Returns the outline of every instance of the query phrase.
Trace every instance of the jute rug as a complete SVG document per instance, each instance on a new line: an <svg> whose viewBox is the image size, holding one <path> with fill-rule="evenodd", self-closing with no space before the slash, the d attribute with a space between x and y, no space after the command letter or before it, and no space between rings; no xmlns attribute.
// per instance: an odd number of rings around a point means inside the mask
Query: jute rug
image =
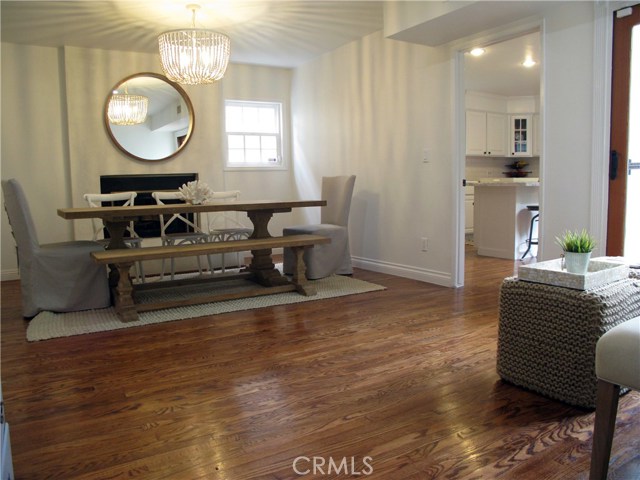
<svg viewBox="0 0 640 480"><path fill-rule="evenodd" d="M140 313L138 321L123 323L119 320L113 308L65 313L42 312L31 320L27 329L27 341L34 341L134 327L164 322L272 306L313 301L386 289L384 287L350 277L334 275L326 278L313 281L313 285L317 290L317 295L307 297L294 292L289 292L264 296L167 309ZM186 293L162 290L144 293L139 300L141 302L164 299L174 299L183 296L192 296L204 293L211 286L195 287L191 286ZM223 282L216 284L216 291L224 290L225 286ZM239 284L235 280L233 284L225 287L237 289ZM255 289L255 284L250 285Z"/></svg>

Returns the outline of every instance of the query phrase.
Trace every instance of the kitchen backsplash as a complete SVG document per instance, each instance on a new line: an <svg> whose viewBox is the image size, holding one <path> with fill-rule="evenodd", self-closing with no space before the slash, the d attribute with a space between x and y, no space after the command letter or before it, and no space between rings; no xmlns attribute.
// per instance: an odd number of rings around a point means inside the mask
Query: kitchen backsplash
<svg viewBox="0 0 640 480"><path fill-rule="evenodd" d="M482 178L506 178L503 172L509 171L508 165L513 163L514 159L509 157L502 158L492 157L484 157L466 156L465 178L468 180L478 180ZM529 164L523 170L533 172L528 175L530 177L539 177L539 157L528 157L526 158L519 158L516 160L524 160Z"/></svg>

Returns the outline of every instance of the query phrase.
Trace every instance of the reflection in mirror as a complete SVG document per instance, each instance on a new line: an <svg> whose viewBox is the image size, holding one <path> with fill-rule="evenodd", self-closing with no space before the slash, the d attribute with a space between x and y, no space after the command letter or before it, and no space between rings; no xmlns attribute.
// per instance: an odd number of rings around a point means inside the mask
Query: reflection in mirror
<svg viewBox="0 0 640 480"><path fill-rule="evenodd" d="M187 143L192 133L194 122L193 107L185 91L179 86L161 75L153 73L141 73L126 78L115 86L107 98L104 111L105 124L110 137L116 146L131 157L141 160L164 160L176 155ZM117 101L121 109L125 109L124 114L139 106L134 103L141 97L146 97L148 101L146 116L143 121L137 123L133 121L113 118Z"/></svg>
<svg viewBox="0 0 640 480"><path fill-rule="evenodd" d="M148 97L140 95L133 95L128 93L128 87L125 82L124 87L124 93L119 93L118 90L113 91L108 104L107 114L111 125L134 125L142 123L146 120L148 105Z"/></svg>

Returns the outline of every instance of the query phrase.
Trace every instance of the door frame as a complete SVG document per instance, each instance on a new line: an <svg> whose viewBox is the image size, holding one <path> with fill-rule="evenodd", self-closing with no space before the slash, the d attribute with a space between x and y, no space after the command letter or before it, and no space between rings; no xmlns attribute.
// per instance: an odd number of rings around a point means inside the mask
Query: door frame
<svg viewBox="0 0 640 480"><path fill-rule="evenodd" d="M454 43L450 46L452 68L453 100L453 143L452 147L453 157L451 174L453 182L452 189L453 198L452 203L455 215L453 227L454 248L452 254L452 283L455 288L464 287L465 251L465 209L464 197L465 193L462 183L465 175L466 155L465 88L464 65L464 53L477 45L488 45L503 42L539 30L540 35L542 59L540 67L540 132L544 139L544 101L543 103L545 58L544 51L544 19L526 19L490 31L486 31ZM543 140L540 158L540 204L542 208L544 182L543 182L545 142ZM542 231L545 219L541 218L538 229ZM539 256L542 251L543 246L539 245Z"/></svg>
<svg viewBox="0 0 640 480"><path fill-rule="evenodd" d="M594 18L593 97L592 134L590 231L601 247L600 251L604 254L606 247L608 200L609 142L611 102L611 78L613 31L613 14L617 10L638 4L638 0L616 2L614 6L609 2L594 2ZM510 32L508 28L502 30L502 35L495 33L493 37L481 34L452 46L454 94L454 146L453 151L455 155L452 168L452 187L454 198L455 227L454 250L452 258L453 286L460 287L464 285L464 192L460 186L463 178L465 161L464 114L464 83L463 72L464 64L456 57L474 42L488 42L492 37L495 41L508 40ZM546 199L544 178L546 157L545 124L546 54L546 33L544 17L528 23L529 27L536 26L540 29L542 54L541 71L541 88L540 107L541 131L543 142L540 160L540 204L542 209ZM545 226L545 220L541 217L539 227L543 240L538 246L538 260L547 260L545 244L553 244L552 235ZM527 23L514 27L519 35L526 33Z"/></svg>
<svg viewBox="0 0 640 480"><path fill-rule="evenodd" d="M596 239L600 247L599 251L604 255L607 249L608 208L609 204L609 170L610 148L611 106L612 85L611 80L613 53L613 28L615 11L639 4L638 0L631 1L598 3L594 4L594 80L592 154L591 169L592 175L590 221L591 233Z"/></svg>
<svg viewBox="0 0 640 480"><path fill-rule="evenodd" d="M611 106L610 116L611 120L610 133L609 137L610 141L609 150L615 149L619 154L618 173L616 180L609 180L608 185L607 236L607 255L614 256L619 256L624 253L625 237L625 217L627 198L627 172L629 155L628 148L630 133L627 126L625 131L614 129L615 123L621 121L613 118L614 108L618 109L616 114L627 117L621 123L626 124L628 120L630 95L630 77L631 31L626 29L620 31L619 38L615 37L615 26L617 15L613 11L612 18L612 43L611 92L610 96ZM621 18L620 21L625 23L632 22L632 27L640 24L635 23L640 15L640 4L636 4L632 14ZM619 49L614 52L613 48L616 41L629 41L628 48L624 53ZM616 61L621 62L616 73L613 69ZM629 7L616 8L617 11Z"/></svg>

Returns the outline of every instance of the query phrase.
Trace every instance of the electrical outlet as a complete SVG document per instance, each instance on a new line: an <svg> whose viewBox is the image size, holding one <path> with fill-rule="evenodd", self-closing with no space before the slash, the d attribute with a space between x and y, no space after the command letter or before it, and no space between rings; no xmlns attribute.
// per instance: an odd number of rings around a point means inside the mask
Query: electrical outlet
<svg viewBox="0 0 640 480"><path fill-rule="evenodd" d="M424 237L422 237L421 240L421 249L424 253L425 252L428 250L428 238Z"/></svg>

